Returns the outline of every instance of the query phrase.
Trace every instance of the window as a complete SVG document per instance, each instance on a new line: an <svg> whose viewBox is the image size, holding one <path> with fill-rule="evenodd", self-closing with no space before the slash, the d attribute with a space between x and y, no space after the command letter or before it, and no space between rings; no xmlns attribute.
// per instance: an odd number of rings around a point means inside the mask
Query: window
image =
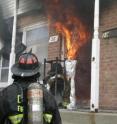
<svg viewBox="0 0 117 124"><path fill-rule="evenodd" d="M0 87L2 87L7 86L8 76L9 62L10 61L6 59L1 56L0 59Z"/></svg>
<svg viewBox="0 0 117 124"><path fill-rule="evenodd" d="M23 31L23 40L22 42L26 45L28 50L30 50L32 47L32 52L35 53L38 58L40 63L41 63L40 71L41 75L40 80L44 79L43 78L43 70L44 70L43 68L44 58L47 58L48 56L48 48L49 34L48 27L47 23L43 23L29 27L26 27Z"/></svg>

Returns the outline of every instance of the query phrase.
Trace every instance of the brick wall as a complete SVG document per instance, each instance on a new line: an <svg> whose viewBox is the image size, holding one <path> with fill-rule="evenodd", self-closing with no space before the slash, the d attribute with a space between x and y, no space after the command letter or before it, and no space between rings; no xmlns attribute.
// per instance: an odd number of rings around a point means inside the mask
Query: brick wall
<svg viewBox="0 0 117 124"><path fill-rule="evenodd" d="M52 60L56 59L57 56L59 59L60 55L59 57L60 49L60 41L52 43L49 43L48 50L48 60Z"/></svg>
<svg viewBox="0 0 117 124"><path fill-rule="evenodd" d="M103 108L113 109L117 108L117 37L113 38L105 39L102 38L102 33L107 30L114 29L112 28L117 28L117 1L114 1L114 3L112 3L104 8L103 9L101 12L100 27L100 35L101 43L100 48L101 46L100 57L100 107Z"/></svg>
<svg viewBox="0 0 117 124"><path fill-rule="evenodd" d="M53 36L58 36L58 38L56 42L49 42L48 49L48 60L55 60L57 56L60 60L61 56L62 42L62 36L57 32L56 31L50 24L50 30L49 31L50 37Z"/></svg>

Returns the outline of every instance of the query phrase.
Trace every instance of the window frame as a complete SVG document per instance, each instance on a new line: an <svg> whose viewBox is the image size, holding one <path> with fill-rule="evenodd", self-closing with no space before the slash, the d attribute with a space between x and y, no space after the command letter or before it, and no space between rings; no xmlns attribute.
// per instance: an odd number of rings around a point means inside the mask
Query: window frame
<svg viewBox="0 0 117 124"><path fill-rule="evenodd" d="M27 33L27 32L32 30L37 29L41 27L46 26L48 27L49 26L48 21L41 21L43 22L39 22L28 26L24 27L21 29L19 30L23 32L22 39L22 43L27 46L26 40L28 39L26 39ZM40 63L43 65L44 65L44 62ZM49 44L49 41L48 42ZM41 80L40 79L40 81L41 81Z"/></svg>
<svg viewBox="0 0 117 124"><path fill-rule="evenodd" d="M2 71L4 69L8 69L8 73L9 71L9 66L7 66L3 67L2 65L3 61L3 57L1 55L0 57L0 88L3 88L8 86L8 80L7 82L3 82L1 81Z"/></svg>
<svg viewBox="0 0 117 124"><path fill-rule="evenodd" d="M48 22L47 21L43 21L43 22L36 23L29 26L26 26L20 29L21 32L23 32L22 41L23 44L26 45L26 33L29 31L43 26L46 25L48 26Z"/></svg>

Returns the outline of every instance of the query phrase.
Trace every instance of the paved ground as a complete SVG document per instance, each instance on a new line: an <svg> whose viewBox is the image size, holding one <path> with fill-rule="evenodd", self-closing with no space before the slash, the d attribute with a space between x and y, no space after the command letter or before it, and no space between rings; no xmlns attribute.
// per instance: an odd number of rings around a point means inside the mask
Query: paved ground
<svg viewBox="0 0 117 124"><path fill-rule="evenodd" d="M63 124L117 124L117 113L101 113L103 112L99 113L101 112L97 113L86 112L74 111L64 110L60 110L61 115Z"/></svg>

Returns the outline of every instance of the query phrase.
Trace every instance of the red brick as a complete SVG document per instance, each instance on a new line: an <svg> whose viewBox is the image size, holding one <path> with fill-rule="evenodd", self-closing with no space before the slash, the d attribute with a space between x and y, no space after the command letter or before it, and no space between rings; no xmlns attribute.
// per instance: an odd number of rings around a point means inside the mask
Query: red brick
<svg viewBox="0 0 117 124"><path fill-rule="evenodd" d="M117 108L117 38L103 39L101 37L101 45L100 50L101 48L100 59L101 57L100 62L100 107L105 108L114 109L112 108ZM101 36L104 30L105 31L113 28L117 28L117 1L114 2L109 8L105 8L103 12L101 13L100 24L100 38Z"/></svg>

